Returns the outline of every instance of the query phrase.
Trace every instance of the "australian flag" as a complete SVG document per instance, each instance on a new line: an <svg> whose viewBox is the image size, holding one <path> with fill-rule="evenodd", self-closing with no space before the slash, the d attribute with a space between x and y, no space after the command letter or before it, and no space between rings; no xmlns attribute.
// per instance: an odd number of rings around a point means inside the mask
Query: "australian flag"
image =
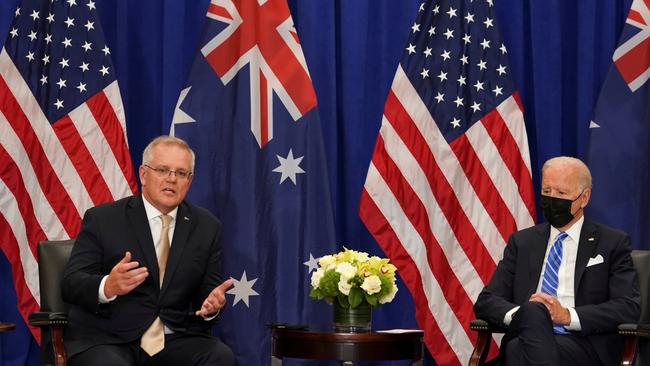
<svg viewBox="0 0 650 366"><path fill-rule="evenodd" d="M647 81L650 77L650 13L647 2L640 0L634 0L629 13L618 45L613 56L613 62L602 88L590 126L590 136L588 162L593 175L594 191L588 208L590 217L626 231L631 235L633 245L638 248L643 247L648 248L647 239L650 235L650 140L650 85Z"/></svg>
<svg viewBox="0 0 650 366"><path fill-rule="evenodd" d="M238 365L264 365L270 362L270 330L265 326L272 323L326 323L331 310L326 304L309 299L310 278L319 257L336 251L327 169L315 94L306 63L286 0L212 0L209 6L202 40L187 81L178 101L172 125L172 134L187 140L197 154L195 177L187 199L212 211L223 223L223 256L224 276L234 278L234 285L228 292L228 304L217 327L222 338L235 352Z"/></svg>

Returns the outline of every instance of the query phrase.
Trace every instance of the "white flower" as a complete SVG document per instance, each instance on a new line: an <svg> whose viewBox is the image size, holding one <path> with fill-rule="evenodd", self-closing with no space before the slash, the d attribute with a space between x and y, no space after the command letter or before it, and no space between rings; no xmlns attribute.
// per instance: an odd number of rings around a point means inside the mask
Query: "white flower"
<svg viewBox="0 0 650 366"><path fill-rule="evenodd" d="M335 256L331 255L325 255L319 259L319 264L321 268L328 270L331 265L335 265L336 261L336 260Z"/></svg>
<svg viewBox="0 0 650 366"><path fill-rule="evenodd" d="M357 268L351 264L347 262L341 262L343 263L339 263L336 267L336 272L340 273L342 277L344 277L351 278L355 276L357 271Z"/></svg>
<svg viewBox="0 0 650 366"><path fill-rule="evenodd" d="M378 276L374 275L365 278L361 287L368 295L371 295L380 291L381 289L381 282Z"/></svg>
<svg viewBox="0 0 650 366"><path fill-rule="evenodd" d="M353 259L357 260L359 262L364 262L368 261L369 257L367 253L363 252L354 252Z"/></svg>
<svg viewBox="0 0 650 366"><path fill-rule="evenodd" d="M347 296L349 293L352 286L349 282L349 278L343 275L341 275L338 284L338 288L341 293Z"/></svg>
<svg viewBox="0 0 650 366"><path fill-rule="evenodd" d="M383 304L391 302L394 298L398 290L398 289L395 283L394 282L391 290L389 293L382 297L378 300L380 304Z"/></svg>
<svg viewBox="0 0 650 366"><path fill-rule="evenodd" d="M325 273L325 271L321 268L317 269L312 275L311 280L311 286L315 289L319 287L320 282L323 277Z"/></svg>
<svg viewBox="0 0 650 366"><path fill-rule="evenodd" d="M371 257L367 253L345 248L342 252L331 255L324 255L318 259L318 268L311 276L311 286L310 297L317 299L322 299L331 305L338 297L347 298L352 294L359 295L358 290L363 291L361 301L377 305L390 302L395 298L397 291L395 276L396 267L390 263L389 259L376 256ZM392 283L392 287L386 288ZM355 302L360 299L354 298Z"/></svg>

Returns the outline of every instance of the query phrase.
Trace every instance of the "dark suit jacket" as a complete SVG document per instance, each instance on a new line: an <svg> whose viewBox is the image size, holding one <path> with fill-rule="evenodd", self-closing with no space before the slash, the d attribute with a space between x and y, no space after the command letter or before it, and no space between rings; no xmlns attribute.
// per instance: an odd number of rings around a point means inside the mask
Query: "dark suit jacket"
<svg viewBox="0 0 650 366"><path fill-rule="evenodd" d="M69 357L97 344L122 343L138 340L158 315L165 325L174 331L209 335L212 324L217 320L207 321L193 315L210 292L222 282L220 261L221 251L220 237L222 224L208 211L184 202L179 206L165 275L164 286L160 288L157 258L141 194L89 209L86 213L62 281L62 298L71 305L69 313L69 324L65 334L66 346ZM126 251L131 251L133 260L148 268L149 275L144 282L129 293L119 297L107 304L98 304L98 290L101 280L124 256Z"/></svg>
<svg viewBox="0 0 650 366"><path fill-rule="evenodd" d="M618 323L636 323L640 316L640 294L637 276L630 254L631 249L628 235L624 233L585 219L580 236L576 261L575 276L575 309L580 320L581 330L576 336L586 337L594 347L603 365L617 365L623 350L622 341L616 334ZM546 223L514 233L510 238L503 257L489 283L480 294L474 307L475 315L493 324L502 324L506 313L513 308L526 302L532 294L536 292L544 260L550 233L550 226ZM604 259L603 263L587 267L589 259L601 255Z"/></svg>

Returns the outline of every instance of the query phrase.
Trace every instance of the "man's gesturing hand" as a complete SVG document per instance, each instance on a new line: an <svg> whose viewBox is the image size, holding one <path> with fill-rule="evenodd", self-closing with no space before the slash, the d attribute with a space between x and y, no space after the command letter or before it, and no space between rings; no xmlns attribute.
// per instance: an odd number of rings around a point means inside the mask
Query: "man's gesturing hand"
<svg viewBox="0 0 650 366"><path fill-rule="evenodd" d="M214 315L219 311L225 306L226 302L225 292L231 287L233 283L233 279L228 279L211 291L211 292L204 301L202 305L200 310L196 311L196 316L208 317Z"/></svg>
<svg viewBox="0 0 650 366"><path fill-rule="evenodd" d="M127 251L125 254L124 258L113 267L105 283L104 289L104 293L108 299L116 295L125 295L141 284L145 280L149 273L147 267L142 267L138 268L139 263L135 261L131 261L131 253Z"/></svg>

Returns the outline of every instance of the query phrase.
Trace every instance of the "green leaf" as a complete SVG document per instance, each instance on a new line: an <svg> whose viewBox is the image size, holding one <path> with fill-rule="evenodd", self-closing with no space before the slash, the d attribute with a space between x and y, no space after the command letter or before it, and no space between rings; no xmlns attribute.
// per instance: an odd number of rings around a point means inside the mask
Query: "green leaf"
<svg viewBox="0 0 650 366"><path fill-rule="evenodd" d="M365 298L366 300L371 306L376 307L379 305L377 296L375 295L369 295L365 294Z"/></svg>
<svg viewBox="0 0 650 366"><path fill-rule="evenodd" d="M337 297L340 305L344 308L349 308L350 306L348 299L348 297L342 294L339 294Z"/></svg>
<svg viewBox="0 0 650 366"><path fill-rule="evenodd" d="M350 289L350 290L348 298L351 308L355 308L359 306L363 300L364 299L362 290L356 287L354 287Z"/></svg>

